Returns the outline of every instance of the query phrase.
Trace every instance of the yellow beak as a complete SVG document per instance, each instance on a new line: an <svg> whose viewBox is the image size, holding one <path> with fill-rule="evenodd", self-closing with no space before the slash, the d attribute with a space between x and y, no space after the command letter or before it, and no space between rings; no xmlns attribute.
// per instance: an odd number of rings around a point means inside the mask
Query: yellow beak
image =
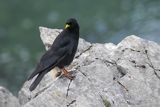
<svg viewBox="0 0 160 107"><path fill-rule="evenodd" d="M67 24L65 25L65 29L69 28L70 26L71 25Z"/></svg>

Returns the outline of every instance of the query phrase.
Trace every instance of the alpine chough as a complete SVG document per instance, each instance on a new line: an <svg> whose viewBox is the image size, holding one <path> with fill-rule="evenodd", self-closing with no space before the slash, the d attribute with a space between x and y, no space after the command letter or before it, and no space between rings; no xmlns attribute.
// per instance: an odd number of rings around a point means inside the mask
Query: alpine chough
<svg viewBox="0 0 160 107"><path fill-rule="evenodd" d="M57 67L61 69L62 72L63 70L64 76L65 76L70 79L72 79L73 78L64 67L70 65L71 61L72 62L76 52L78 44L79 38L79 25L75 18L71 18L66 21L65 28L63 30L57 37L54 41L51 47L41 58L39 63L38 63L36 68L34 72L29 76L28 80L32 79L33 77L37 75L36 79L34 81L31 85L29 89L31 91L33 91L37 86L40 82L46 73L47 73L52 69L55 67Z"/></svg>

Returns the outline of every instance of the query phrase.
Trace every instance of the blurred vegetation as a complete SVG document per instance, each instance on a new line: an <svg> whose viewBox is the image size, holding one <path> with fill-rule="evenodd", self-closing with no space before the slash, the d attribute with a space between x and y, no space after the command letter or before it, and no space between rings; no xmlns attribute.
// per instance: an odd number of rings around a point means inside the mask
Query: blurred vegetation
<svg viewBox="0 0 160 107"><path fill-rule="evenodd" d="M93 0L0 0L0 84L8 88L16 94L26 79L28 75L32 72L35 67L37 62L44 51L45 51L39 36L39 32L38 27L43 26L51 28L63 28L65 20L71 17L75 17L79 21L81 29L81 37L91 42L102 42L100 43L109 42L118 43L126 36L133 34L140 36L147 39L152 40L159 42L160 40L159 36L160 32L159 27L160 29L160 0L99 0L101 1Z"/></svg>

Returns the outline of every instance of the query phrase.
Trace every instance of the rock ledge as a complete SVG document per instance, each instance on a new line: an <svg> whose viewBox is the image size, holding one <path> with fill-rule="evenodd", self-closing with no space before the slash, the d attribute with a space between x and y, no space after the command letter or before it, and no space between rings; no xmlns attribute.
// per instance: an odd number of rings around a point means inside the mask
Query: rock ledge
<svg viewBox="0 0 160 107"><path fill-rule="evenodd" d="M139 38L139 37L133 35L129 36L123 40L117 45L110 43L103 44L95 43L92 44L80 38L79 44L78 51L74 60L72 64L67 69L71 70L76 77L73 81L71 81L63 77L52 79L52 73L48 73L43 79L38 87L32 92L29 91L28 88L32 81L26 82L19 93L19 97L20 103L23 107L82 107L143 107L160 107L160 58L160 47L157 43ZM61 30L56 29L52 29L41 27L40 26L41 38L47 50L51 44L56 36Z"/></svg>

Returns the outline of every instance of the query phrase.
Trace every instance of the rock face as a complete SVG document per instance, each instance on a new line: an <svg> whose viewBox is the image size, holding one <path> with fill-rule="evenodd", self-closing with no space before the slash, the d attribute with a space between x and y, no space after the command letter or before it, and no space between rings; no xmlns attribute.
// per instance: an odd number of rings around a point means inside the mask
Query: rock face
<svg viewBox="0 0 160 107"><path fill-rule="evenodd" d="M160 47L157 43L150 41L144 40L138 37L131 35L133 36L129 36L117 45L111 43L101 44L96 43L92 44L82 39L80 39L77 53L73 62L68 68L76 77L75 79L71 81L64 77L60 77L53 79L51 73L48 73L43 79L36 89L31 93L28 88L31 83L31 81L26 82L19 93L19 98L21 106L26 107L160 107L160 58ZM51 29L40 27L41 37L42 40L45 45L46 49L51 45L54 39L61 30L55 29Z"/></svg>
<svg viewBox="0 0 160 107"><path fill-rule="evenodd" d="M0 86L0 107L20 107L20 105L17 98L12 95L8 90Z"/></svg>

